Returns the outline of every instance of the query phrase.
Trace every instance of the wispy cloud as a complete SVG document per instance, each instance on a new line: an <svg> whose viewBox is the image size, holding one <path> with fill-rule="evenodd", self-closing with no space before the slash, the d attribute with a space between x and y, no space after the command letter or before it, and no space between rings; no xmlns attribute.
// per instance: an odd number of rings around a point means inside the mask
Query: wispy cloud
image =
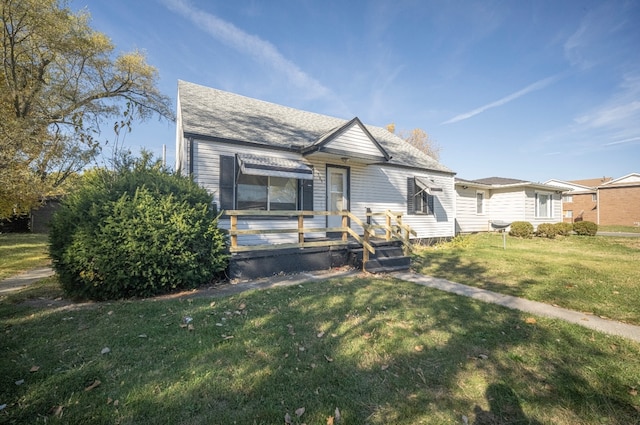
<svg viewBox="0 0 640 425"><path fill-rule="evenodd" d="M298 88L304 91L309 98L319 98L327 95L331 92L319 82L304 72L294 63L283 56L273 44L258 37L247 33L229 22L223 20L212 14L192 6L188 0L162 0L166 7L184 17L216 39L249 56L258 62L264 63L283 74Z"/></svg>
<svg viewBox="0 0 640 425"><path fill-rule="evenodd" d="M558 74L553 76L540 80L520 90L502 98L496 101L492 102L468 112L456 116L442 123L443 124L450 124L465 120L475 116L493 108L499 107L528 94L535 91L540 90L559 80L564 74Z"/></svg>
<svg viewBox="0 0 640 425"><path fill-rule="evenodd" d="M611 142L603 144L603 146L610 146L623 144L636 142L640 142L640 137L633 137L627 139Z"/></svg>

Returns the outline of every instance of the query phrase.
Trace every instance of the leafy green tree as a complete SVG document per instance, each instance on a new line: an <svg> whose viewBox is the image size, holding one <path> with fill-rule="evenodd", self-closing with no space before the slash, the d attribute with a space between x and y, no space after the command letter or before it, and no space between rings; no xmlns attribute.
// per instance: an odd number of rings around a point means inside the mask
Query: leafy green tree
<svg viewBox="0 0 640 425"><path fill-rule="evenodd" d="M90 28L90 15L85 11L75 13L70 10L65 0L0 0L0 12L2 16L0 80L0 218L28 210L44 195L51 193L69 177L87 165L100 150L102 128L114 129L115 133L130 130L132 123L157 115L173 120L173 112L169 98L157 89L158 71L152 66L148 65L144 54L138 51L116 55L113 44L107 36Z"/></svg>

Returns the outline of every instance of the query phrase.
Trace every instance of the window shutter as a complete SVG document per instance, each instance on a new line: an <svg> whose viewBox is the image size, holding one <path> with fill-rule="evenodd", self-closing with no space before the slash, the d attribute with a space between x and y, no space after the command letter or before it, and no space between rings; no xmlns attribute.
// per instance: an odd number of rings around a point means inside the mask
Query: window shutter
<svg viewBox="0 0 640 425"><path fill-rule="evenodd" d="M407 179L407 214L415 214L415 204L414 200L415 188L415 178L411 177L410 177L408 178Z"/></svg>
<svg viewBox="0 0 640 425"><path fill-rule="evenodd" d="M300 206L301 210L308 211L313 211L314 207L313 192L313 179L308 180L299 180L299 185L300 189L299 192L301 195L301 202Z"/></svg>
<svg viewBox="0 0 640 425"><path fill-rule="evenodd" d="M220 155L220 167L219 190L220 208L221 210L234 209L235 204L234 201L234 190L236 170L236 161L234 156L226 156Z"/></svg>

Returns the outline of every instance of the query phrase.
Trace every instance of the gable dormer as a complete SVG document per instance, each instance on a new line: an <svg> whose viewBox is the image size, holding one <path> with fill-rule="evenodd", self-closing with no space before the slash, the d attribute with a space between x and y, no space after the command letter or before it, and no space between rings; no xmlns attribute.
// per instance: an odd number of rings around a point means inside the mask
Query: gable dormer
<svg viewBox="0 0 640 425"><path fill-rule="evenodd" d="M356 117L343 125L328 132L313 144L302 151L304 156L323 153L340 157L345 158L360 160L371 163L387 162L391 157L372 135L358 118Z"/></svg>

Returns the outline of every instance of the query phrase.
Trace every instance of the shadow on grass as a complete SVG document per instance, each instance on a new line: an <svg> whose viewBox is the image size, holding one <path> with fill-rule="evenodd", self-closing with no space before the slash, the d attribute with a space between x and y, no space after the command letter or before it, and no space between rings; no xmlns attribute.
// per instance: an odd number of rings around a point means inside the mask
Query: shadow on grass
<svg viewBox="0 0 640 425"><path fill-rule="evenodd" d="M237 423L260 424L283 423L286 412L293 417L292 423L326 423L338 407L343 423L461 423L463 415L481 425L484 417L492 417L497 424L550 422L627 424L640 422L640 415L628 390L637 384L639 346L553 321L528 322L520 313L392 279L373 278L332 280L261 292L254 292L213 300L120 302L72 312L25 312L1 317L5 333L0 354L4 360L0 368L0 402L9 404L2 414L10 421L36 422L45 418L54 423ZM179 326L186 315L192 318L193 330ZM83 390L98 379L101 385L89 391ZM306 411L299 419L294 412L303 406ZM36 373L28 373L33 364L41 366ZM99 354L104 346L110 347L109 354ZM17 386L14 382L26 377L24 385ZM54 415L62 407L62 418Z"/></svg>

